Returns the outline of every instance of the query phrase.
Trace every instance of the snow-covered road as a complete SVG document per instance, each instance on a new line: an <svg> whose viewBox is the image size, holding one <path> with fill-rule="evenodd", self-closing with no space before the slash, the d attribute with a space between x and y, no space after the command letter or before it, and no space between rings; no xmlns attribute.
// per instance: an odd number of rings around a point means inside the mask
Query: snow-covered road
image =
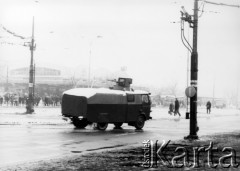
<svg viewBox="0 0 240 171"><path fill-rule="evenodd" d="M125 124L123 125L121 130L115 130L113 125L109 125L106 131L102 131L94 130L92 126L87 126L86 129L75 129L69 122L62 119L60 108L43 107L35 108L36 114L28 115L22 114L26 111L24 107L0 107L0 166L9 165L18 163L58 157L63 157L67 155L84 154L93 151L99 151L111 148L121 148L131 146L141 145L143 141L148 139L161 141L164 140L172 140L181 139L189 134L189 120L185 119L185 109L179 109L182 115L181 117L169 115L166 108L152 108L152 120L146 122L144 129L140 131ZM199 136L203 135L240 130L240 111L233 109L212 109L212 113L210 115L206 114L205 108L198 108L198 124L200 129L198 133Z"/></svg>

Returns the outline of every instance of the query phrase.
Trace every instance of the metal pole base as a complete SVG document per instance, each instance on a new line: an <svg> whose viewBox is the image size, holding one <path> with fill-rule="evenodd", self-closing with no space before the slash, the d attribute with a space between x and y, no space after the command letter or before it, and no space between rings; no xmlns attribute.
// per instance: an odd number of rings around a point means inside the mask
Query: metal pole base
<svg viewBox="0 0 240 171"><path fill-rule="evenodd" d="M188 112L186 112L186 119L187 119L191 118L189 117L190 113Z"/></svg>
<svg viewBox="0 0 240 171"><path fill-rule="evenodd" d="M26 109L26 114L32 114L34 111L33 106L31 104L27 104Z"/></svg>
<svg viewBox="0 0 240 171"><path fill-rule="evenodd" d="M187 135L189 136L183 138L186 140L196 140L200 138L196 135Z"/></svg>

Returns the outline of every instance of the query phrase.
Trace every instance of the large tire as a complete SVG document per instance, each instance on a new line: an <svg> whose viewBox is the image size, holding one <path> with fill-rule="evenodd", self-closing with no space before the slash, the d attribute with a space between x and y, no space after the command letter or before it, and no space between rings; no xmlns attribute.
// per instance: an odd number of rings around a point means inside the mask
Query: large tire
<svg viewBox="0 0 240 171"><path fill-rule="evenodd" d="M106 130L107 126L108 128L108 123L97 123L96 128L99 130Z"/></svg>
<svg viewBox="0 0 240 171"><path fill-rule="evenodd" d="M143 115L139 115L136 121L135 122L135 128L138 129L142 129L143 128L145 123L145 119Z"/></svg>
<svg viewBox="0 0 240 171"><path fill-rule="evenodd" d="M116 122L115 124L114 122L115 128L122 128L120 127L124 124L121 122Z"/></svg>
<svg viewBox="0 0 240 171"><path fill-rule="evenodd" d="M80 119L76 117L72 118L72 124L77 128L82 129L86 127L89 123L86 118Z"/></svg>

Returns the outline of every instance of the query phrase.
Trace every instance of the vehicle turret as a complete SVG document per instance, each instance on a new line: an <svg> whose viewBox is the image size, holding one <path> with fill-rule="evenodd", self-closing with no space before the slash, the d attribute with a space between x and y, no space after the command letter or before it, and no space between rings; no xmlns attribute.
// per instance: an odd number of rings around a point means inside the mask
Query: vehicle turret
<svg viewBox="0 0 240 171"><path fill-rule="evenodd" d="M115 87L111 88L115 90L119 90L130 91L131 90L130 86L132 83L132 79L130 78L118 78L118 81L116 81L116 85L113 86Z"/></svg>

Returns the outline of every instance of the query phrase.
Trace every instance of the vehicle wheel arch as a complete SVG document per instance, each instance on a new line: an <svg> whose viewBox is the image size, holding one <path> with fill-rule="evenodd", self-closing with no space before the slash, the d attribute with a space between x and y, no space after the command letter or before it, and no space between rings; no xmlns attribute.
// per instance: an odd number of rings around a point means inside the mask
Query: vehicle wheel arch
<svg viewBox="0 0 240 171"><path fill-rule="evenodd" d="M136 117L140 116L144 116L143 117L146 122L147 119L146 114L143 112L142 112Z"/></svg>
<svg viewBox="0 0 240 171"><path fill-rule="evenodd" d="M107 129L108 125L108 123L106 122L99 122L97 123L96 123L94 127L96 127L94 128L98 130L105 131Z"/></svg>

